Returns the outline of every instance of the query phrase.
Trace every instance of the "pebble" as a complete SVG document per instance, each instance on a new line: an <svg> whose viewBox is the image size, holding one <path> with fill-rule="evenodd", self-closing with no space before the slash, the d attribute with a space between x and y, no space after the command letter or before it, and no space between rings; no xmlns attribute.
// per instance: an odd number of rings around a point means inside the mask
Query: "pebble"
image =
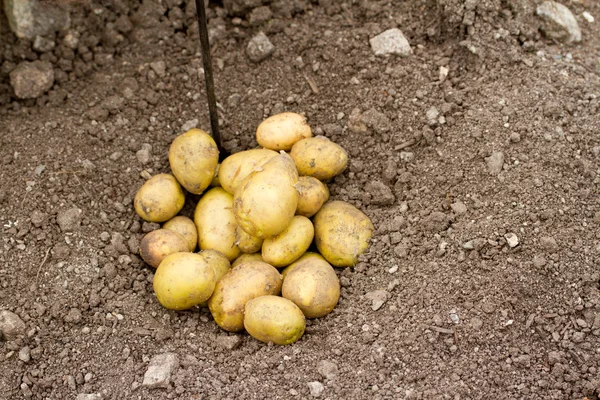
<svg viewBox="0 0 600 400"><path fill-rule="evenodd" d="M25 336L26 325L17 314L7 310L2 310L0 313L0 331L5 341L12 341L17 339L21 336Z"/></svg>
<svg viewBox="0 0 600 400"><path fill-rule="evenodd" d="M553 252L558 250L558 245L556 241L557 240L552 237L541 237L540 240L540 246L544 249L548 251Z"/></svg>
<svg viewBox="0 0 600 400"><path fill-rule="evenodd" d="M103 397L100 393L86 394L81 393L77 395L76 400L101 400L104 398Z"/></svg>
<svg viewBox="0 0 600 400"><path fill-rule="evenodd" d="M71 308L71 309L68 314L64 317L64 321L68 323L76 323L80 322L82 318L82 314L80 310L77 308Z"/></svg>
<svg viewBox="0 0 600 400"><path fill-rule="evenodd" d="M317 365L317 371L324 377L329 380L335 378L338 373L338 368L337 364L327 360L321 360Z"/></svg>
<svg viewBox="0 0 600 400"><path fill-rule="evenodd" d="M43 37L39 35L35 37L33 44L33 49L37 51L42 53L47 52L53 49L56 45L56 43L52 40Z"/></svg>
<svg viewBox="0 0 600 400"><path fill-rule="evenodd" d="M489 174L495 176L499 174L502 170L504 162L504 154L498 151L494 151L490 156L485 159L488 169Z"/></svg>
<svg viewBox="0 0 600 400"><path fill-rule="evenodd" d="M53 2L26 0L21 0L17 1L4 1L4 11L9 23L8 24L17 37L22 38L32 39L38 35L43 36L67 29L70 25L70 15L67 7L63 7L59 2Z"/></svg>
<svg viewBox="0 0 600 400"><path fill-rule="evenodd" d="M53 86L54 82L54 69L50 62L37 60L33 62L24 61L18 64L9 74L10 82L16 96L21 99L33 99L41 96Z"/></svg>
<svg viewBox="0 0 600 400"><path fill-rule="evenodd" d="M576 322L579 327L583 328L587 328L588 326L587 322L585 320L581 319L576 319Z"/></svg>
<svg viewBox="0 0 600 400"><path fill-rule="evenodd" d="M155 61L150 63L150 68L160 77L164 77L166 74L166 65L164 61L160 60L159 61Z"/></svg>
<svg viewBox="0 0 600 400"><path fill-rule="evenodd" d="M383 290L376 290L374 291L368 292L365 296L367 299L372 301L372 307L371 305L372 310L376 311L380 309L387 300L387 295L388 295L387 291Z"/></svg>
<svg viewBox="0 0 600 400"><path fill-rule="evenodd" d="M30 220L33 225L37 228L41 227L46 218L46 214L38 210L34 210L31 214L30 216Z"/></svg>
<svg viewBox="0 0 600 400"><path fill-rule="evenodd" d="M543 256L539 255L535 255L533 259L533 263L534 267L539 268L540 268L546 265L547 261Z"/></svg>
<svg viewBox="0 0 600 400"><path fill-rule="evenodd" d="M324 387L322 383L317 381L313 381L308 383L307 384L309 388L310 392L313 397L320 397L324 390Z"/></svg>
<svg viewBox="0 0 600 400"><path fill-rule="evenodd" d="M512 233L508 233L504 235L504 237L506 240L508 245L512 248L516 247L519 243L519 240L516 234Z"/></svg>
<svg viewBox="0 0 600 400"><path fill-rule="evenodd" d="M394 54L403 57L407 57L411 55L413 51L408 41L400 29L392 28L370 39L371 48L375 55L385 55Z"/></svg>
<svg viewBox="0 0 600 400"><path fill-rule="evenodd" d="M267 6L262 6L254 9L250 12L247 18L250 26L257 26L262 24L272 19L273 15L271 9Z"/></svg>
<svg viewBox="0 0 600 400"><path fill-rule="evenodd" d="M455 213L459 215L464 214L468 211L467 207L463 202L459 201L456 202L451 204L451 208L454 212Z"/></svg>
<svg viewBox="0 0 600 400"><path fill-rule="evenodd" d="M483 311L488 314L492 313L495 311L495 307L493 304L489 303L484 303L481 308L482 308Z"/></svg>
<svg viewBox="0 0 600 400"><path fill-rule="evenodd" d="M472 317L474 318L471 318L470 323L473 329L479 329L482 327L483 323L483 322L480 318L476 317Z"/></svg>
<svg viewBox="0 0 600 400"><path fill-rule="evenodd" d="M250 40L246 49L247 55L252 62L258 63L266 59L272 55L275 51L275 47L264 33L260 32Z"/></svg>
<svg viewBox="0 0 600 400"><path fill-rule="evenodd" d="M360 120L365 124L376 132L380 134L385 133L391 130L393 125L389 118L384 114L374 108L372 108L360 114Z"/></svg>
<svg viewBox="0 0 600 400"><path fill-rule="evenodd" d="M136 152L136 157L140 163L140 164L144 165L148 164L151 160L152 156L152 145L148 144L149 143L146 143L142 144L141 149Z"/></svg>
<svg viewBox="0 0 600 400"><path fill-rule="evenodd" d="M587 22L592 23L596 20L595 19L588 11L586 11L582 13L582 15Z"/></svg>
<svg viewBox="0 0 600 400"><path fill-rule="evenodd" d="M392 205L395 201L395 197L391 189L387 185L380 181L371 181L366 185L365 190L371 194L372 196L371 204L376 205Z"/></svg>
<svg viewBox="0 0 600 400"><path fill-rule="evenodd" d="M547 37L567 43L580 42L582 38L581 31L576 19L570 10L565 6L559 3L552 1L545 1L537 7L536 12L543 22L542 31Z"/></svg>
<svg viewBox="0 0 600 400"><path fill-rule="evenodd" d="M77 208L71 208L58 214L56 219L59 226L62 232L72 232L78 229L81 223L81 218L82 210Z"/></svg>
<svg viewBox="0 0 600 400"><path fill-rule="evenodd" d="M561 360L561 356L559 352L557 351L550 351L548 354L548 363L551 365L553 365L560 362Z"/></svg>
<svg viewBox="0 0 600 400"><path fill-rule="evenodd" d="M29 346L24 346L26 347L21 348L18 354L18 358L22 361L26 363L28 363L31 359L31 350Z"/></svg>
<svg viewBox="0 0 600 400"><path fill-rule="evenodd" d="M439 110L435 107L430 107L426 113L426 117L427 121L430 126L436 125L438 122L439 114Z"/></svg>
<svg viewBox="0 0 600 400"><path fill-rule="evenodd" d="M171 377L176 371L179 366L179 362L177 354L173 353L164 353L155 356L151 359L147 370L144 375L143 381L141 386L149 388L164 388L168 387L171 380Z"/></svg>
<svg viewBox="0 0 600 400"><path fill-rule="evenodd" d="M221 335L216 337L216 344L221 347L228 350L232 350L240 346L240 345L242 341L241 337L238 335Z"/></svg>
<svg viewBox="0 0 600 400"><path fill-rule="evenodd" d="M199 120L197 119L187 120L182 126L181 129L182 132L186 132L190 130L191 129L196 128L199 122Z"/></svg>
<svg viewBox="0 0 600 400"><path fill-rule="evenodd" d="M399 267L396 265L392 266L388 271L391 275L392 274L398 271Z"/></svg>

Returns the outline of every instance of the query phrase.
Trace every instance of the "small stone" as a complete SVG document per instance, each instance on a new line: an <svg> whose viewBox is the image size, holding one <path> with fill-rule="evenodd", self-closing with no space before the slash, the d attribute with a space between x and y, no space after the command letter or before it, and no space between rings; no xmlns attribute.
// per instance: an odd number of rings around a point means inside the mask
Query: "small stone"
<svg viewBox="0 0 600 400"><path fill-rule="evenodd" d="M321 360L317 365L317 371L325 378L329 380L334 379L338 373L338 368L336 364L330 361L326 360Z"/></svg>
<svg viewBox="0 0 600 400"><path fill-rule="evenodd" d="M37 228L41 227L43 223L46 219L46 214L39 211L39 210L35 210L31 213L30 217L31 223Z"/></svg>
<svg viewBox="0 0 600 400"><path fill-rule="evenodd" d="M67 29L70 27L70 17L68 8L61 6L60 2L29 0L24 0L10 1L4 0L4 10L10 27L17 37L22 38L32 39L37 36L43 36Z"/></svg>
<svg viewBox="0 0 600 400"><path fill-rule="evenodd" d="M510 135L510 140L512 143L516 143L520 142L521 138L518 132L512 132Z"/></svg>
<svg viewBox="0 0 600 400"><path fill-rule="evenodd" d="M370 39L371 48L375 55L384 55L393 54L405 57L412 55L412 50L409 43L400 29L392 28Z"/></svg>
<svg viewBox="0 0 600 400"><path fill-rule="evenodd" d="M392 129L392 123L388 117L383 113L379 111L374 108L372 108L360 114L360 120L365 124L380 134L388 132Z"/></svg>
<svg viewBox="0 0 600 400"><path fill-rule="evenodd" d="M581 319L576 319L576 321L577 325L581 328L587 328L588 326L587 322L585 320Z"/></svg>
<svg viewBox="0 0 600 400"><path fill-rule="evenodd" d="M543 256L539 255L535 255L533 259L533 263L534 267L539 268L540 268L546 265L547 261Z"/></svg>
<svg viewBox="0 0 600 400"><path fill-rule="evenodd" d="M480 318L476 317L472 317L474 318L471 318L470 323L473 329L477 329L476 330L481 328L483 324L483 322Z"/></svg>
<svg viewBox="0 0 600 400"><path fill-rule="evenodd" d="M584 11L582 14L582 15L587 22L592 23L596 20L595 19L588 11Z"/></svg>
<svg viewBox="0 0 600 400"><path fill-rule="evenodd" d="M504 162L504 154L501 152L495 151L490 156L485 159L487 164L489 174L495 176L499 174L502 170Z"/></svg>
<svg viewBox="0 0 600 400"><path fill-rule="evenodd" d="M37 60L33 62L23 61L9 73L11 87L12 86L16 96L21 99L33 99L41 96L53 86L54 82L54 69L50 62Z"/></svg>
<svg viewBox="0 0 600 400"><path fill-rule="evenodd" d="M123 153L120 151L114 151L109 157L110 160L113 161L117 161L121 158Z"/></svg>
<svg viewBox="0 0 600 400"><path fill-rule="evenodd" d="M62 42L65 46L73 50L74 50L78 48L80 35L78 31L70 30L69 30L65 35Z"/></svg>
<svg viewBox="0 0 600 400"><path fill-rule="evenodd" d="M64 317L64 321L68 323L76 323L80 322L82 318L82 314L80 310L76 308L71 308L71 309L68 314Z"/></svg>
<svg viewBox="0 0 600 400"><path fill-rule="evenodd" d="M0 313L0 331L5 341L12 341L17 339L21 336L25 336L26 325L20 318L17 314L7 310L2 310Z"/></svg>
<svg viewBox="0 0 600 400"><path fill-rule="evenodd" d="M260 32L250 40L246 49L246 52L249 58L253 62L258 63L264 60L273 54L275 50L275 46L271 42L267 36L262 32Z"/></svg>
<svg viewBox="0 0 600 400"><path fill-rule="evenodd" d="M376 205L392 205L395 201L395 197L391 189L381 181L371 181L366 185L365 190L370 193L372 197L371 204Z"/></svg>
<svg viewBox="0 0 600 400"><path fill-rule="evenodd" d="M555 351L550 351L548 354L548 363L551 365L553 365L560 362L561 360L561 356L559 352Z"/></svg>
<svg viewBox="0 0 600 400"><path fill-rule="evenodd" d="M307 384L309 388L310 392L313 397L320 397L324 390L324 387L322 383L317 381L313 381L308 383Z"/></svg>
<svg viewBox="0 0 600 400"><path fill-rule="evenodd" d="M76 400L101 400L104 398L103 397L100 393L86 394L85 394L82 393L77 395Z"/></svg>
<svg viewBox="0 0 600 400"><path fill-rule="evenodd" d="M248 17L248 21L251 26L257 26L262 24L272 19L273 15L271 9L267 6L262 6L254 9L249 13Z"/></svg>
<svg viewBox="0 0 600 400"><path fill-rule="evenodd" d="M228 350L232 350L240 346L240 345L242 341L241 337L238 335L221 335L216 337L216 344L221 347Z"/></svg>
<svg viewBox="0 0 600 400"><path fill-rule="evenodd" d="M426 113L426 118L429 125L432 126L437 124L439 120L439 110L435 107L431 107Z"/></svg>
<svg viewBox="0 0 600 400"><path fill-rule="evenodd" d="M494 312L495 311L495 307L493 304L489 303L484 303L481 308L485 313L490 314Z"/></svg>
<svg viewBox="0 0 600 400"><path fill-rule="evenodd" d="M189 120L184 123L181 128L182 132L185 132L189 131L189 130L197 127L199 120L197 119L191 119L193 120Z"/></svg>
<svg viewBox="0 0 600 400"><path fill-rule="evenodd" d="M136 152L136 157L140 163L140 164L145 165L151 162L152 156L150 150L146 149L140 149L140 150Z"/></svg>
<svg viewBox="0 0 600 400"><path fill-rule="evenodd" d="M54 49L54 48L56 44L53 40L48 39L38 35L39 36L36 36L33 43L33 47L36 51L44 53Z"/></svg>
<svg viewBox="0 0 600 400"><path fill-rule="evenodd" d="M467 211L468 210L466 205L463 202L459 201L455 201L457 202L451 204L451 208L454 212L454 213L458 215L465 214Z"/></svg>
<svg viewBox="0 0 600 400"><path fill-rule="evenodd" d="M538 16L542 19L543 23L541 30L547 37L567 43L580 42L582 38L581 31L576 19L569 9L565 6L559 3L552 1L545 1L537 7L536 12Z"/></svg>
<svg viewBox="0 0 600 400"><path fill-rule="evenodd" d="M504 235L504 237L506 240L508 245L512 248L516 247L519 243L519 240L516 234L512 233L508 233Z"/></svg>
<svg viewBox="0 0 600 400"><path fill-rule="evenodd" d="M78 229L81 223L81 217L82 211L77 208L72 208L58 214L56 219L59 226L62 232L72 232Z"/></svg>
<svg viewBox="0 0 600 400"><path fill-rule="evenodd" d="M544 249L551 252L554 252L558 250L558 245L556 240L552 237L541 237L540 240L540 246Z"/></svg>
<svg viewBox="0 0 600 400"><path fill-rule="evenodd" d="M166 74L166 65L164 61L160 60L159 61L155 61L150 63L150 66L153 71L160 77L164 77Z"/></svg>
<svg viewBox="0 0 600 400"><path fill-rule="evenodd" d="M584 341L585 339L586 333L584 332L575 332L572 337L573 342L576 343L580 343Z"/></svg>
<svg viewBox="0 0 600 400"><path fill-rule="evenodd" d="M173 353L164 353L153 357L150 362L147 370L143 377L142 387L153 388L167 388L171 380L171 377L179 366L179 362L177 354Z"/></svg>
<svg viewBox="0 0 600 400"><path fill-rule="evenodd" d="M442 83L446 79L449 73L449 69L447 67L441 66L440 65L439 72L439 79Z"/></svg>
<svg viewBox="0 0 600 400"><path fill-rule="evenodd" d="M380 309L387 300L387 295L388 295L387 291L383 290L376 290L374 291L368 292L365 296L367 299L372 301L372 307L371 305L372 310L376 311Z"/></svg>
<svg viewBox="0 0 600 400"><path fill-rule="evenodd" d="M421 220L420 223L423 229L430 232L440 232L446 230L450 224L450 220L447 215L442 212L434 211L426 217Z"/></svg>
<svg viewBox="0 0 600 400"><path fill-rule="evenodd" d="M26 363L27 363L30 361L31 357L31 350L29 346L24 346L26 347L21 348L18 355L18 358L22 361Z"/></svg>

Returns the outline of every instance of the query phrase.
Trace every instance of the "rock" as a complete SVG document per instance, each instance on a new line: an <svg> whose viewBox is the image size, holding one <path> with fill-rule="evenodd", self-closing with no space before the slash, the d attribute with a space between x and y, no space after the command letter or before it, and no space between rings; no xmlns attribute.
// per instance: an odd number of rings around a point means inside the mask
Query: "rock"
<svg viewBox="0 0 600 400"><path fill-rule="evenodd" d="M64 321L68 323L76 323L80 322L82 318L82 314L80 310L76 308L71 308L71 309L68 314L64 317Z"/></svg>
<svg viewBox="0 0 600 400"><path fill-rule="evenodd" d="M324 377L329 380L335 378L338 373L338 368L336 364L330 361L326 360L321 360L317 365L317 371Z"/></svg>
<svg viewBox="0 0 600 400"><path fill-rule="evenodd" d="M29 346L24 346L26 347L21 348L18 355L18 358L22 361L26 363L28 363L31 359L31 350Z"/></svg>
<svg viewBox="0 0 600 400"><path fill-rule="evenodd" d="M150 63L150 66L153 71L160 77L164 77L166 74L166 65L164 61L160 60L159 61L155 61Z"/></svg>
<svg viewBox="0 0 600 400"><path fill-rule="evenodd" d="M412 50L407 40L400 29L394 28L386 31L370 39L371 47L375 55L384 55L393 54L406 57L412 54Z"/></svg>
<svg viewBox="0 0 600 400"><path fill-rule="evenodd" d="M381 181L371 181L366 185L365 190L370 193L372 197L371 204L378 205L390 205L395 203L395 197L391 189Z"/></svg>
<svg viewBox="0 0 600 400"><path fill-rule="evenodd" d="M151 149L152 151L152 145L148 144L149 143L144 143L139 151L136 152L136 157L141 164L145 165L151 162L152 158Z"/></svg>
<svg viewBox="0 0 600 400"><path fill-rule="evenodd" d="M392 124L389 118L384 114L380 112L373 108L361 113L361 121L371 128L375 130L379 134L387 132L391 130Z"/></svg>
<svg viewBox="0 0 600 400"><path fill-rule="evenodd" d="M42 95L52 87L54 83L54 72L52 64L49 62L40 60L32 62L23 61L9 73L10 82L17 97L21 99L31 99L36 98Z"/></svg>
<svg viewBox="0 0 600 400"><path fill-rule="evenodd" d="M479 329L482 327L483 323L483 322L480 318L476 317L472 317L474 318L471 318L470 323L473 329Z"/></svg>
<svg viewBox="0 0 600 400"><path fill-rule="evenodd" d="M227 11L231 16L237 16L242 17L246 15L250 11L254 8L261 6L263 2L262 0L223 0L223 5Z"/></svg>
<svg viewBox="0 0 600 400"><path fill-rule="evenodd" d="M538 16L542 19L542 25L541 30L547 37L567 43L580 42L582 38L581 31L576 19L569 9L565 6L559 3L552 1L545 1L537 7L536 12Z"/></svg>
<svg viewBox="0 0 600 400"><path fill-rule="evenodd" d="M253 62L258 63L264 60L273 54L275 47L264 33L260 32L250 40L246 49L246 52L249 58Z"/></svg>
<svg viewBox="0 0 600 400"><path fill-rule="evenodd" d="M15 340L21 336L25 336L26 325L20 318L17 314L7 310L2 310L0 313L0 331L5 341L11 341Z"/></svg>
<svg viewBox="0 0 600 400"><path fill-rule="evenodd" d="M374 291L369 292L364 296L368 299L372 301L372 307L371 305L372 310L376 311L380 309L387 300L387 295L388 295L387 291L383 290L376 290Z"/></svg>
<svg viewBox="0 0 600 400"><path fill-rule="evenodd" d="M171 380L171 377L179 366L179 362L177 354L173 353L164 353L153 357L150 362L147 370L143 377L142 387L153 388L167 388Z"/></svg>
<svg viewBox="0 0 600 400"><path fill-rule="evenodd" d="M584 11L582 14L582 15L587 22L592 23L596 20L595 19L588 11Z"/></svg>
<svg viewBox="0 0 600 400"><path fill-rule="evenodd" d="M495 176L499 174L502 170L504 162L504 155L502 152L494 151L490 156L485 159L488 169L489 174Z"/></svg>
<svg viewBox="0 0 600 400"><path fill-rule="evenodd" d="M465 214L467 211L467 207L463 202L459 201L456 202L451 204L451 208L454 212L454 213L458 215Z"/></svg>
<svg viewBox="0 0 600 400"><path fill-rule="evenodd" d="M540 244L542 248L548 251L553 252L557 251L558 249L558 245L556 240L552 237L541 237L540 240Z"/></svg>
<svg viewBox="0 0 600 400"><path fill-rule="evenodd" d="M17 37L22 38L32 39L37 36L42 36L68 29L70 25L70 19L69 12L58 4L61 2L49 1L27 0L4 0L4 10L8 20L11 29Z"/></svg>
<svg viewBox="0 0 600 400"><path fill-rule="evenodd" d="M436 125L438 122L439 114L439 110L435 107L432 106L426 113L426 117L427 121L430 126Z"/></svg>
<svg viewBox="0 0 600 400"><path fill-rule="evenodd" d="M59 226L62 232L72 232L78 229L81 223L81 217L82 211L77 208L72 208L58 214L56 219Z"/></svg>
<svg viewBox="0 0 600 400"><path fill-rule="evenodd" d="M322 383L317 381L313 381L308 383L307 384L309 388L310 392L313 397L318 397L323 393L324 389L324 387Z"/></svg>
<svg viewBox="0 0 600 400"><path fill-rule="evenodd" d="M447 229L450 223L448 216L442 212L437 211L432 213L420 221L422 228L427 231L434 232L438 232L443 231Z"/></svg>
<svg viewBox="0 0 600 400"><path fill-rule="evenodd" d="M103 397L100 393L86 394L85 394L82 393L77 395L76 400L101 400L104 398Z"/></svg>
<svg viewBox="0 0 600 400"><path fill-rule="evenodd" d="M508 233L504 235L504 237L506 240L508 245L512 248L516 247L519 243L519 240L516 234L512 233Z"/></svg>
<svg viewBox="0 0 600 400"><path fill-rule="evenodd" d="M546 265L547 261L543 256L539 255L535 255L533 259L533 263L534 267L539 268L540 268Z"/></svg>
<svg viewBox="0 0 600 400"><path fill-rule="evenodd" d="M228 350L232 350L236 348L241 344L242 340L240 336L238 335L221 335L216 337L216 344L221 347Z"/></svg>
<svg viewBox="0 0 600 400"><path fill-rule="evenodd" d="M248 20L250 26L257 26L269 21L273 16L271 9L267 6L262 6L256 8L249 13Z"/></svg>
<svg viewBox="0 0 600 400"><path fill-rule="evenodd" d="M63 39L62 43L67 47L73 50L77 50L79 42L80 34L78 31L71 30L66 33L66 34Z"/></svg>
<svg viewBox="0 0 600 400"><path fill-rule="evenodd" d="M43 37L39 35L35 37L33 44L33 49L39 52L47 52L55 48L56 43L52 40Z"/></svg>
<svg viewBox="0 0 600 400"><path fill-rule="evenodd" d="M191 119L193 120L189 120L184 123L181 128L182 131L185 132L189 131L189 130L197 127L199 120L197 119Z"/></svg>
<svg viewBox="0 0 600 400"><path fill-rule="evenodd" d="M551 365L553 365L560 362L561 360L561 356L559 352L557 351L550 351L548 354L548 363Z"/></svg>
<svg viewBox="0 0 600 400"><path fill-rule="evenodd" d="M41 227L44 222L46 219L46 214L38 210L34 210L31 214L30 216L30 220L33 225L37 228Z"/></svg>

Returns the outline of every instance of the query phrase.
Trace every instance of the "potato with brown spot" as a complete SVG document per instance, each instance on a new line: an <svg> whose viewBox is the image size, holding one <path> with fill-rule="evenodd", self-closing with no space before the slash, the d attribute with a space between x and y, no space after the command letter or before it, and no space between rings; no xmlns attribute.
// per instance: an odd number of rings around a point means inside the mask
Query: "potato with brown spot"
<svg viewBox="0 0 600 400"><path fill-rule="evenodd" d="M158 174L146 181L138 191L135 196L134 201L134 206L137 214L143 219L149 222L154 222L161 223L167 221L177 215L184 205L185 199L185 195L178 181L171 174Z"/></svg>
<svg viewBox="0 0 600 400"><path fill-rule="evenodd" d="M296 188L300 194L296 214L311 218L315 214L316 214L325 202L329 201L330 193L326 185L316 178L308 176L300 176Z"/></svg>
<svg viewBox="0 0 600 400"><path fill-rule="evenodd" d="M183 236L173 231L162 229L158 229L147 234L141 239L139 253L143 260L152 267L157 268L164 258L171 254L182 252L189 252L189 244Z"/></svg>
<svg viewBox="0 0 600 400"><path fill-rule="evenodd" d="M290 154L296 165L299 175L304 176L311 176L322 181L328 180L340 174L346 169L348 161L348 153L340 146L323 136L318 136L298 141L292 148Z"/></svg>
<svg viewBox="0 0 600 400"><path fill-rule="evenodd" d="M196 227L193 221L189 218L185 216L176 216L163 224L162 228L173 231L180 234L185 238L189 245L189 251L193 252L196 248L198 243L198 235Z"/></svg>

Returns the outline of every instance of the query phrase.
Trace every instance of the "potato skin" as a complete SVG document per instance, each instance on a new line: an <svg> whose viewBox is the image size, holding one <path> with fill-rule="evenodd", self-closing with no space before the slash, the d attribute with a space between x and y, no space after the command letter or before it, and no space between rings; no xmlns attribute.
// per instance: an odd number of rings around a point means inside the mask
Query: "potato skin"
<svg viewBox="0 0 600 400"><path fill-rule="evenodd" d="M281 288L281 276L277 270L269 264L258 261L252 261L243 263L232 269L217 283L213 294L208 301L208 305L215 322L223 329L232 332L241 331L244 327L243 323L245 306L248 301L254 298L265 295L279 295Z"/></svg>
<svg viewBox="0 0 600 400"><path fill-rule="evenodd" d="M189 218L185 216L176 216L163 224L162 228L164 229L173 231L180 234L185 238L189 245L189 251L192 252L196 249L198 241L198 235L196 227L193 221Z"/></svg>
<svg viewBox="0 0 600 400"><path fill-rule="evenodd" d="M342 173L346 168L348 161L348 154L343 148L322 135L317 137L309 138L298 141L291 149L290 156L292 157L301 176L311 176L323 181L330 179Z"/></svg>
<svg viewBox="0 0 600 400"><path fill-rule="evenodd" d="M309 218L316 214L325 202L329 201L330 193L326 185L316 178L309 176L300 176L296 188L300 194L296 212L296 215L301 215Z"/></svg>
<svg viewBox="0 0 600 400"><path fill-rule="evenodd" d="M210 266L204 257L194 253L176 253L168 256L163 260L157 269L154 277L153 286L157 297L160 303L166 308L174 310L185 310L204 302L212 295L215 287L215 277L213 267Z"/></svg>
<svg viewBox="0 0 600 400"><path fill-rule="evenodd" d="M313 219L315 230L315 242L319 251L329 263L337 267L345 267L354 266L358 260L358 256L367 250L374 229L373 225L367 216L351 204L341 201L330 201L323 206Z"/></svg>
<svg viewBox="0 0 600 400"><path fill-rule="evenodd" d="M288 273L283 283L282 290L282 296L294 302L302 311L307 318L317 318L322 317L330 313L337 304L340 296L340 286L338 278L331 265L325 261L313 257L304 260Z"/></svg>
<svg viewBox="0 0 600 400"><path fill-rule="evenodd" d="M300 309L292 301L276 296L268 295L255 298L247 302L245 307L244 322L244 327L249 334L256 339L265 343L271 342L278 345L287 345L295 342L303 336L306 325L305 317Z"/></svg>
<svg viewBox="0 0 600 400"><path fill-rule="evenodd" d="M258 127L256 133L256 138L259 145L265 148L278 151L282 150L289 151L295 143L302 139L312 137L312 132L310 126L308 125L305 117L299 114L291 112L284 112L270 117L263 121Z"/></svg>
<svg viewBox="0 0 600 400"><path fill-rule="evenodd" d="M236 190L248 175L271 159L277 156L277 152L266 149L252 149L233 154L226 158L221 164L219 168L218 177L221 187L233 195Z"/></svg>
<svg viewBox="0 0 600 400"><path fill-rule="evenodd" d="M174 175L184 188L191 193L196 194L201 194L209 185L213 179L218 162L219 153L216 144L212 138L207 132L194 128L175 138L170 147L169 152L169 163Z"/></svg>
<svg viewBox="0 0 600 400"><path fill-rule="evenodd" d="M227 274L231 268L230 262L225 255L218 251L208 249L210 250L204 250L198 253L197 254L205 259L206 261L213 269L215 277L215 283L217 283L223 276ZM199 307L207 307L209 301L207 300L198 304Z"/></svg>
<svg viewBox="0 0 600 400"><path fill-rule="evenodd" d="M259 261L264 262L263 258L261 253L256 253L250 254L246 253L242 253L232 264L232 268L234 268L243 263L251 261Z"/></svg>
<svg viewBox="0 0 600 400"><path fill-rule="evenodd" d="M235 231L237 224L233 211L233 196L220 187L216 187L211 189L205 193L198 203L194 215L194 222L198 231L199 248L203 250L210 249L216 250L222 253L231 261L238 257L241 252L235 244Z"/></svg>
<svg viewBox="0 0 600 400"><path fill-rule="evenodd" d="M134 206L137 214L143 219L149 222L153 222L162 223L176 216L183 207L185 200L185 195L178 181L171 174L157 174L144 183L144 185L139 189L134 198Z"/></svg>
<svg viewBox="0 0 600 400"><path fill-rule="evenodd" d="M288 227L294 217L299 195L294 185L298 182L298 174L292 159L285 152L271 159L260 168L249 175L235 192L234 197L234 211L237 222L243 230L252 236L264 239L278 235Z"/></svg>
<svg viewBox="0 0 600 400"><path fill-rule="evenodd" d="M263 243L263 239L252 236L247 233L238 225L235 232L236 238L236 243L239 249L244 253L248 253L250 254L255 253L261 250Z"/></svg>
<svg viewBox="0 0 600 400"><path fill-rule="evenodd" d="M306 217L297 215L292 220L289 226L279 235L264 240L262 248L262 256L264 261L276 267L283 267L288 265L295 261L302 256L311 245L314 235L314 228L312 222Z"/></svg>
<svg viewBox="0 0 600 400"><path fill-rule="evenodd" d="M316 259L324 261L326 261L324 257L317 253L313 252L306 252L297 260L282 270L281 274L282 276L282 280L285 281L286 276L293 270L298 266L302 264L305 260L310 259Z"/></svg>
<svg viewBox="0 0 600 400"><path fill-rule="evenodd" d="M222 164L217 164L213 178L210 184L211 187L219 187L221 186L218 175L219 174L220 166Z"/></svg>
<svg viewBox="0 0 600 400"><path fill-rule="evenodd" d="M139 253L143 260L152 267L157 268L164 258L171 254L182 252L189 252L189 245L186 239L181 235L173 231L162 229L158 229L147 234L143 237L140 243Z"/></svg>

